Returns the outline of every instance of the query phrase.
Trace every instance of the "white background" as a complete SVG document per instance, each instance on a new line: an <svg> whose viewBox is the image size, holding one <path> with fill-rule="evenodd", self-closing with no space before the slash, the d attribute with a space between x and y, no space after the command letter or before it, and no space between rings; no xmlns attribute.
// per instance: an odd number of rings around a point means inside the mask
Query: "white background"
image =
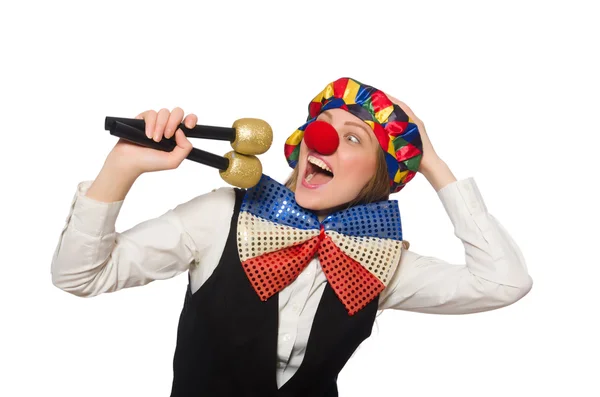
<svg viewBox="0 0 600 397"><path fill-rule="evenodd" d="M329 82L346 75L381 89L406 102L424 122L435 149L459 179L474 176L490 212L507 228L525 255L535 286L525 298L503 309L471 315L448 316L388 311L379 317L371 338L364 342L339 376L341 397L373 395L414 396L598 396L599 345L597 193L599 78L597 13L591 1L414 2L388 1L208 2L20 1L2 6L0 13L2 176L2 274L0 280L0 396L167 396L170 391L177 324L188 275L87 299L71 295L51 285L50 263L78 181L94 179L116 139L102 128L106 116L133 117L143 110L179 107L199 115L200 124L228 126L241 117L265 118L276 131L272 148L261 157L265 172L282 182L291 171L282 153L285 140L305 119L308 102ZM215 170L187 160L178 169L142 175L127 196L116 225L120 232L195 196L226 184ZM432 186L420 173L402 192L390 197L400 201L404 234L413 251L462 264L464 250ZM230 150L227 143L196 141L194 145L221 155Z"/></svg>

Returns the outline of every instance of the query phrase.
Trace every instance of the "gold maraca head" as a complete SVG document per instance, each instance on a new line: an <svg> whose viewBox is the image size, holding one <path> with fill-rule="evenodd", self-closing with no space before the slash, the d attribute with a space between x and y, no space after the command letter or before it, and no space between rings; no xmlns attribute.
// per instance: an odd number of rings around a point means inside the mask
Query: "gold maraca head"
<svg viewBox="0 0 600 397"><path fill-rule="evenodd" d="M238 153L234 151L231 151L224 155L225 158L229 159L229 167L224 171L220 171L221 178L231 185L243 188L250 188L254 186L259 182L262 175L262 165L259 159L252 155L246 155Z"/></svg>
<svg viewBox="0 0 600 397"><path fill-rule="evenodd" d="M232 148L239 153L249 155L255 155L265 153L271 146L273 138L273 132L271 126L263 120L254 118L243 118L235 121L232 127L236 130L236 138L231 144Z"/></svg>

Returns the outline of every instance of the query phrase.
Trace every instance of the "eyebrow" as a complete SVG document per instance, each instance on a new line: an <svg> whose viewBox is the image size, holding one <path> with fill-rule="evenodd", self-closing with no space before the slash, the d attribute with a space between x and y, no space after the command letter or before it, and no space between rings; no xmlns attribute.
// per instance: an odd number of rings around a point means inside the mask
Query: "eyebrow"
<svg viewBox="0 0 600 397"><path fill-rule="evenodd" d="M373 138L371 135L372 135L367 128L366 123L359 123L352 121L347 121L343 124L345 125L349 125L357 127L363 131L367 135L369 140L372 142ZM332 116L329 114L323 111L322 115L327 117L330 120L332 120Z"/></svg>
<svg viewBox="0 0 600 397"><path fill-rule="evenodd" d="M370 135L373 135L368 131L365 123L357 123L352 121L348 121L343 124L348 125L349 125L357 127L363 131L368 136L369 140L373 141L371 140L374 138Z"/></svg>

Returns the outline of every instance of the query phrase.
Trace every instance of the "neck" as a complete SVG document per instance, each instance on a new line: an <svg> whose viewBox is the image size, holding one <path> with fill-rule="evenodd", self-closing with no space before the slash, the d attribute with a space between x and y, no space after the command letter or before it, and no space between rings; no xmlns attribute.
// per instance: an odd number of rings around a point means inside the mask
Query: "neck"
<svg viewBox="0 0 600 397"><path fill-rule="evenodd" d="M341 210L348 207L346 206L348 205L343 204L336 207L314 211L314 212L317 216L319 220L319 222L323 222L324 219L328 216L333 213Z"/></svg>
<svg viewBox="0 0 600 397"><path fill-rule="evenodd" d="M335 212L345 209L349 207L348 203L344 204L342 204L335 207L317 210L312 209L304 207L303 208L308 210L314 213L317 217L319 221L319 222L323 222L326 217Z"/></svg>
<svg viewBox="0 0 600 397"><path fill-rule="evenodd" d="M319 222L323 222L325 218L326 218L328 214L317 214L319 221Z"/></svg>

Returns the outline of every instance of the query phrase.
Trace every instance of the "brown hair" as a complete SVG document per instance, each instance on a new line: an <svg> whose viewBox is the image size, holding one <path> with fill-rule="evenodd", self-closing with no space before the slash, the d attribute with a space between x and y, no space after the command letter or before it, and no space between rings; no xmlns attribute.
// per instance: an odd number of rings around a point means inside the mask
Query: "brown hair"
<svg viewBox="0 0 600 397"><path fill-rule="evenodd" d="M345 205L348 208L355 205L370 203L389 199L390 191L389 176L385 156L383 151L378 145L377 149L376 168L375 174L363 188L359 193L356 198ZM299 168L298 163L285 183L284 185L292 191L295 191Z"/></svg>

